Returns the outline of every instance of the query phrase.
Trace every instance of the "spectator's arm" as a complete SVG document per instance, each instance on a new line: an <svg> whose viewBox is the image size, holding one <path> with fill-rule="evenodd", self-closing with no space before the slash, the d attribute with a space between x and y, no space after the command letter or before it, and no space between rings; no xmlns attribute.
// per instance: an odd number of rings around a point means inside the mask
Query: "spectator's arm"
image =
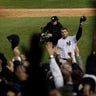
<svg viewBox="0 0 96 96"><path fill-rule="evenodd" d="M9 61L9 63L10 65L5 66L12 72L14 72L14 65L12 61Z"/></svg>
<svg viewBox="0 0 96 96"><path fill-rule="evenodd" d="M64 86L64 81L63 81L63 77L61 71L58 65L58 66L54 57L52 58L52 57L50 58L50 70L51 70L52 74L54 76L54 83L55 83L56 88L59 88ZM51 55L52 56L52 55Z"/></svg>
<svg viewBox="0 0 96 96"><path fill-rule="evenodd" d="M77 45L75 49L75 54L77 62L82 70L84 70L83 67L83 62L79 53L79 49Z"/></svg>
<svg viewBox="0 0 96 96"><path fill-rule="evenodd" d="M63 87L64 83L63 77L60 69L54 57L54 49L52 47L52 43L47 43L47 47L46 45L50 58L50 69L52 73L52 74L54 77L54 81L56 88L58 88Z"/></svg>

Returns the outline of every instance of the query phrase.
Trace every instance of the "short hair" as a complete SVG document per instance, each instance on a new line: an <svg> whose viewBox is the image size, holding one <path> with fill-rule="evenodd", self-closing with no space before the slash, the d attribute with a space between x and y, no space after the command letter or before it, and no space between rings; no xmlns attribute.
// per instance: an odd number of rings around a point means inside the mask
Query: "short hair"
<svg viewBox="0 0 96 96"><path fill-rule="evenodd" d="M61 30L67 30L67 31L69 30L65 27L61 27L60 31Z"/></svg>

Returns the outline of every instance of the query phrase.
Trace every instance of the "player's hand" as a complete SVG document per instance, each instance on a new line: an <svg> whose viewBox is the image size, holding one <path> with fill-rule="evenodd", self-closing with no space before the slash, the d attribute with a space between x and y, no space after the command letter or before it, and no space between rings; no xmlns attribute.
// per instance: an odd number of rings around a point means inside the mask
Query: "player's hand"
<svg viewBox="0 0 96 96"><path fill-rule="evenodd" d="M81 16L80 19L80 23L85 22L87 18L85 17L87 16Z"/></svg>

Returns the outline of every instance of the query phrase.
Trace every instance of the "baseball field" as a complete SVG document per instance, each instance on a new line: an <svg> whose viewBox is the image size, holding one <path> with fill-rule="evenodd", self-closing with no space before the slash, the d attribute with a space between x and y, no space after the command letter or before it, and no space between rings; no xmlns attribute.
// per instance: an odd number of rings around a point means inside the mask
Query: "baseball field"
<svg viewBox="0 0 96 96"><path fill-rule="evenodd" d="M10 9L15 8L31 8L29 9L33 8L37 8L35 9L40 8L96 8L96 0L0 0L0 6L3 8L12 8Z"/></svg>
<svg viewBox="0 0 96 96"><path fill-rule="evenodd" d="M80 16L84 15L87 16L87 20L88 21L84 22L83 31L82 37L78 43L78 44L84 65L85 65L86 59L91 50L92 34L92 33L94 30L94 25L96 22L96 8L95 10L96 5L96 1L94 0L67 0L65 3L65 0L20 0L9 0L3 1L5 0L0 0L0 39L0 52L4 53L6 58L11 61L12 55L11 45L5 37L11 34L18 34L20 37L20 42L19 46L22 53L23 53L22 48L23 47L27 48L28 50L29 46L30 36L37 32L38 33L40 33L40 28L45 25L50 21L50 16L56 15L59 17L59 21L63 24L63 26L67 27L69 30L70 35L74 35L77 31L79 22ZM43 58L42 56L42 61L46 61L45 62L49 60L47 52L45 51ZM79 9L79 8L83 8L84 9ZM43 14L42 12L43 9ZM45 11L48 10L50 11ZM37 10L38 8L38 12ZM73 9L74 8L76 9ZM92 9L89 9L90 8Z"/></svg>

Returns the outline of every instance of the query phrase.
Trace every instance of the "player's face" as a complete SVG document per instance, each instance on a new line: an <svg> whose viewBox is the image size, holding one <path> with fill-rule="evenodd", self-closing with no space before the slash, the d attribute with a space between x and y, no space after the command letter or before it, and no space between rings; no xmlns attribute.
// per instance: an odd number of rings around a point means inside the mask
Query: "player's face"
<svg viewBox="0 0 96 96"><path fill-rule="evenodd" d="M63 38L66 38L68 35L68 31L66 29L62 29L64 30L61 30L61 34Z"/></svg>

